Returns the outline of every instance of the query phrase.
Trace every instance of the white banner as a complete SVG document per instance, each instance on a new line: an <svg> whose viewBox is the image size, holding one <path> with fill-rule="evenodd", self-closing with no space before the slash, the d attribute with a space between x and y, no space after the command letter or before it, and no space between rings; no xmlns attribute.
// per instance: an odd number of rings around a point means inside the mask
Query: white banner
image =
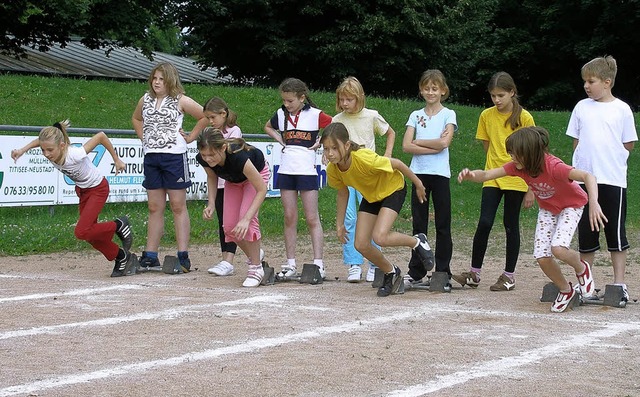
<svg viewBox="0 0 640 397"><path fill-rule="evenodd" d="M14 163L11 157L11 150L23 147L36 137L30 136L0 136L0 207L69 204L78 204L74 182L55 169L42 154L39 147L28 151ZM107 202L131 202L147 200L146 190L141 186L144 179L142 146L140 139L126 138L110 138L118 155L127 166L125 170L116 176L112 158L102 145L97 146L89 155L93 162L107 179L110 186L110 194ZM197 152L196 143L192 142L188 147L189 168L193 185L187 189L187 200L207 200L208 187L205 172L195 159ZM273 188L277 170L280 164L281 147L278 143L257 141L249 143L262 151L270 165L271 177L269 181L267 197L279 197L279 191ZM318 149L316 157L316 167L321 188L326 186L326 168L322 163L322 150ZM87 137L70 137L72 145L80 146L90 139Z"/></svg>

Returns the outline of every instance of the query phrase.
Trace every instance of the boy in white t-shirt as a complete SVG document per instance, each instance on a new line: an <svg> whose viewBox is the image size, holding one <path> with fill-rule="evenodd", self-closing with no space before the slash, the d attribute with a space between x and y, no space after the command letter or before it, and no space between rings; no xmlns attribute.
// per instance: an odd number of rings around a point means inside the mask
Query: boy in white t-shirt
<svg viewBox="0 0 640 397"><path fill-rule="evenodd" d="M584 81L584 88L588 97L578 102L571 115L566 134L574 139L573 145L574 149L572 165L578 169L584 170L592 174L598 179L599 203L608 221L604 228L608 249L610 253L614 274L614 283L624 287L625 299L629 300L624 278L628 248L625 226L627 208L627 160L634 144L638 139L632 111L626 103L613 96L611 90L614 85L617 71L616 60L611 56L594 58L582 67L581 74ZM599 238L599 231L592 231L589 225L588 204L578 226L579 248L581 259L593 264L595 253L600 249Z"/></svg>

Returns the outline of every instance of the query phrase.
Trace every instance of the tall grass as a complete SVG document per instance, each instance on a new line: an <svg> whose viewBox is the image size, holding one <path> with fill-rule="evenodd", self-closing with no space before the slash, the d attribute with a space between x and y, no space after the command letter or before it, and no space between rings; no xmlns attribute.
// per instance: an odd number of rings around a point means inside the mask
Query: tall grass
<svg viewBox="0 0 640 397"><path fill-rule="evenodd" d="M74 127L131 129L131 115L139 98L147 88L146 83L105 81L30 76L0 75L0 124L23 125L47 125L69 117ZM0 208L0 255L19 255L88 249L88 244L75 239L72 232L77 218L77 205L63 205L51 209L47 207L26 207ZM244 133L263 133L263 126L281 103L277 89L204 85L185 85L186 93L201 104L214 95L222 97L239 116L238 122ZM458 128L451 147L451 168L454 175L463 167L480 168L484 167L484 153L481 146L475 139L477 120L483 108L444 103L457 113ZM467 239L473 234L479 213L480 185L469 183L458 185L452 177L452 202L454 239ZM424 106L424 102L416 96L416 100L367 97L367 107L378 110L397 133L393 155L408 164L411 156L401 152L401 144L407 118L411 112ZM552 134L550 151L570 164L572 149L571 139L565 135L570 112L534 112L536 124L546 127ZM132 219L136 241L136 249L143 249L147 215L146 203L107 204L100 219L111 219L126 213ZM191 240L193 244L218 242L216 221L204 221L200 213L205 203L198 201L188 202L192 226ZM628 227L631 232L637 230L639 224L640 202L635 199L640 183L640 164L637 149L629 160L629 198ZM261 210L261 224L266 238L280 239L283 232L282 209L280 199L267 199ZM335 227L335 190L327 188L320 191L320 213L327 239L333 239ZM311 92L311 99L325 112L335 115L335 92ZM395 228L410 233L411 228L409 200L407 199ZM176 245L171 216L167 212L163 247ZM522 228L533 228L537 210L523 211ZM307 233L304 216L300 210L299 233ZM0 144L0 152L3 158L9 158L11 149ZM498 213L494 235L501 235L500 217ZM194 122L187 117L184 130L189 130ZM378 143L381 148L386 140L380 139Z"/></svg>

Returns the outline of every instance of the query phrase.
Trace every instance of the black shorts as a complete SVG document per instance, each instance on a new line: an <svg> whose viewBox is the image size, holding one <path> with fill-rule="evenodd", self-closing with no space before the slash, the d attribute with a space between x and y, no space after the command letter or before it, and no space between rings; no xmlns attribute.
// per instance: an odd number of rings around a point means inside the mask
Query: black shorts
<svg viewBox="0 0 640 397"><path fill-rule="evenodd" d="M359 212L364 212L369 213L374 215L378 215L382 206L393 210L397 213L399 213L404 203L407 191L406 182L404 186L401 190L399 190L393 193L389 196L380 201L376 202L370 203L363 197L363 198L359 206Z"/></svg>
<svg viewBox="0 0 640 397"><path fill-rule="evenodd" d="M626 188L615 186L602 184L598 184L598 202L602 210L608 221L605 223L604 232L609 252L618 252L623 251L629 248L629 244L627 239L625 226L627 209L627 199ZM589 204L584 206L584 211L578 226L579 251L582 253L590 253L600 250L599 236L600 232L591 230L589 219ZM586 191L584 184L580 186Z"/></svg>

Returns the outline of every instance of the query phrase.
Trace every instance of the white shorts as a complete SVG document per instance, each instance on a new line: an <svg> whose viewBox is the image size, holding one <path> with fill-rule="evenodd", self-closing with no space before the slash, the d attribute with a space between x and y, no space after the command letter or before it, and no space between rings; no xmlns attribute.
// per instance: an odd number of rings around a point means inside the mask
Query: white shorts
<svg viewBox="0 0 640 397"><path fill-rule="evenodd" d="M584 207L578 208L566 208L556 215L545 209L539 209L534 242L534 249L533 254L535 259L552 257L551 247L559 246L569 248L578 224L582 215Z"/></svg>

